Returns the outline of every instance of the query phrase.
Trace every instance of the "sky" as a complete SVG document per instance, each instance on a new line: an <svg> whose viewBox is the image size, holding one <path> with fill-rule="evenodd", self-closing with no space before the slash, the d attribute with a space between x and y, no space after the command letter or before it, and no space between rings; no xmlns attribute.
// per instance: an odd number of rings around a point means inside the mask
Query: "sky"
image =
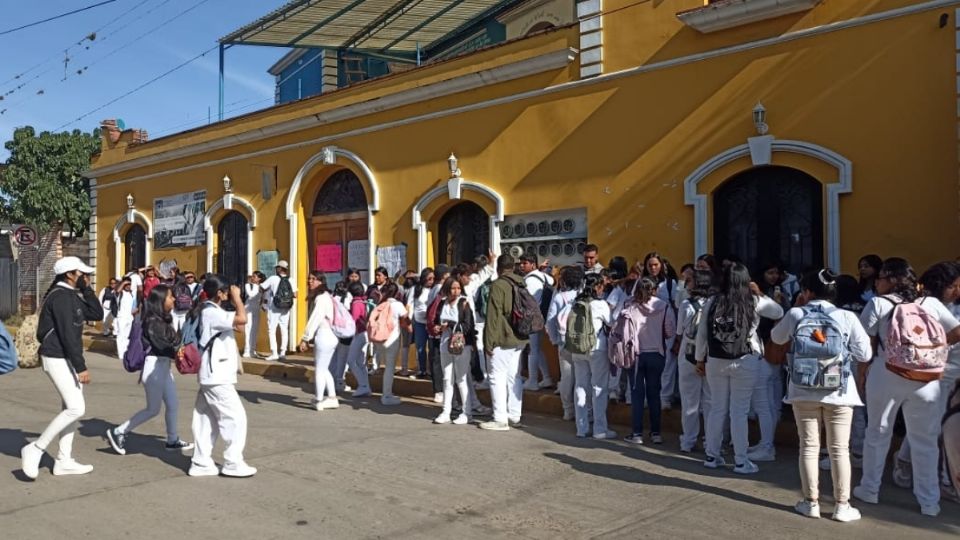
<svg viewBox="0 0 960 540"><path fill-rule="evenodd" d="M9 141L16 127L31 125L39 131L94 130L103 119L122 118L127 128L146 128L151 139L207 124L209 118L216 120L218 105L218 54L216 49L167 76L126 97L77 121L77 119L216 45L219 38L287 3L287 0L118 0L80 13L7 34L7 30L90 5L104 0L46 0L42 1L0 0L0 103L0 141ZM289 50L275 47L235 46L225 52L225 118L272 106L274 97L274 79L266 70ZM10 156L0 145L0 164ZM96 31L95 40L85 39ZM185 11L183 15L160 26Z"/></svg>

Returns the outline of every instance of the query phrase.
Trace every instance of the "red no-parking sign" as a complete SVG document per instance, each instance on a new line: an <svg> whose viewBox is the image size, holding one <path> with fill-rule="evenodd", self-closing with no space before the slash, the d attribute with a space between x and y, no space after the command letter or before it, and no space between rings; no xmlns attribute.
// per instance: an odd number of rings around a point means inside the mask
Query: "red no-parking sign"
<svg viewBox="0 0 960 540"><path fill-rule="evenodd" d="M27 247L35 245L38 238L37 231L31 227L27 226L19 226L14 231L14 239L17 244L22 247Z"/></svg>

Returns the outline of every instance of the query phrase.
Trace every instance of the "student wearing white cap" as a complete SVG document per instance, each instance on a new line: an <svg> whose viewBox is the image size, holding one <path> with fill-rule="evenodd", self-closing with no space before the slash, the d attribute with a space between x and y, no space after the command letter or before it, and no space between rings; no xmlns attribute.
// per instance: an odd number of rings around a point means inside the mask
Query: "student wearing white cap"
<svg viewBox="0 0 960 540"><path fill-rule="evenodd" d="M285 359L285 354L288 349L289 331L289 313L297 294L296 286L289 278L289 265L286 260L279 260L275 268L276 275L269 277L259 285L263 291L262 302L266 307L270 349L271 353L267 360L280 360ZM278 327L280 331L280 346L278 350L276 335Z"/></svg>
<svg viewBox="0 0 960 540"><path fill-rule="evenodd" d="M72 455L72 445L79 418L85 413L85 401L83 395L83 385L90 383L90 375L83 356L82 334L84 321L97 321L103 318L103 309L95 292L90 287L86 277L95 271L76 257L64 257L54 264L55 278L45 296L38 321L37 338L40 342L39 352L44 371L50 379L58 393L62 403L62 410L50 423L36 441L21 448L22 472L30 479L37 479L42 456L55 437L59 437L59 450L53 470L53 475L67 475L86 474L92 471L93 466L76 463Z"/></svg>

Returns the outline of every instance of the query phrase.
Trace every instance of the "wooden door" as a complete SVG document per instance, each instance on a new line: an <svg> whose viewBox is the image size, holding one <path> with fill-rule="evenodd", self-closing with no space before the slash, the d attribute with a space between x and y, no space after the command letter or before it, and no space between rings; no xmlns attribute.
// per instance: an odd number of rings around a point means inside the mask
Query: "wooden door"
<svg viewBox="0 0 960 540"><path fill-rule="evenodd" d="M348 255L350 241L368 240L368 223L366 213L353 212L339 215L319 216L313 217L312 232L309 255L311 270L317 267L315 256L317 245L339 245L341 252L340 268L339 272L326 272L328 286L332 287L338 281L345 279L349 261ZM364 279L368 279L369 269L366 255L358 266Z"/></svg>

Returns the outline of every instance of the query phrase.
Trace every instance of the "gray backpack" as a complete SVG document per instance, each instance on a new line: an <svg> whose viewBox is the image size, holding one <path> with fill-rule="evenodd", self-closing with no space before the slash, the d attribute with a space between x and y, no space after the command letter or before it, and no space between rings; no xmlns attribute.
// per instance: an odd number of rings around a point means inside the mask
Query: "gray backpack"
<svg viewBox="0 0 960 540"><path fill-rule="evenodd" d="M788 372L791 382L798 387L808 389L833 391L839 389L845 392L846 382L850 374L850 362L846 344L847 338L838 322L827 314L821 306L803 306L804 315L798 323L794 332L792 356L788 363Z"/></svg>

